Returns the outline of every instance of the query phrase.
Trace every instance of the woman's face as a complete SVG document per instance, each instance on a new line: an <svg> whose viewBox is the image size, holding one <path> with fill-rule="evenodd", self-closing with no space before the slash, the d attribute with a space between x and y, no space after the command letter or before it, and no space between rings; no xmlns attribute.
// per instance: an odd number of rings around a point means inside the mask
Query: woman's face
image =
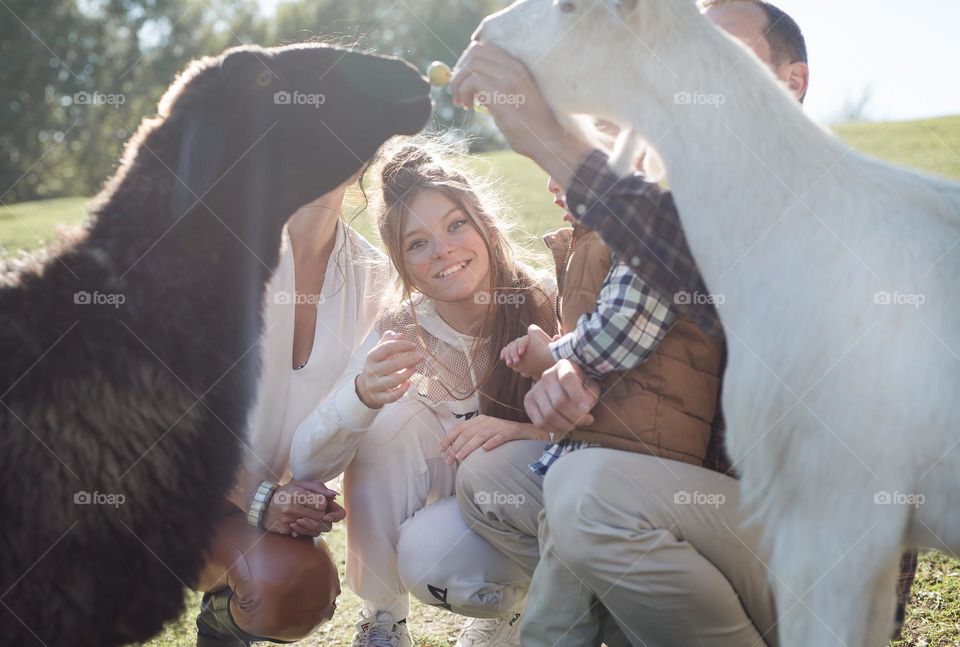
<svg viewBox="0 0 960 647"><path fill-rule="evenodd" d="M428 188L419 192L410 205L402 235L403 262L417 289L434 300L452 302L472 300L478 291L488 289L490 266L489 253L482 237L475 227L471 218L443 193Z"/></svg>

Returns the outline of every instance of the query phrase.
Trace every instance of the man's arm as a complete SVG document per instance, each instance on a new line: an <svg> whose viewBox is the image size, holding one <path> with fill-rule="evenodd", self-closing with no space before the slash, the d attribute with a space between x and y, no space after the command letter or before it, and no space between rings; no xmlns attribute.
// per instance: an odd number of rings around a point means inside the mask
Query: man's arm
<svg viewBox="0 0 960 647"><path fill-rule="evenodd" d="M671 194L637 174L622 178L610 171L605 155L565 129L550 109L527 69L503 50L489 44L474 41L462 55L450 84L456 104L470 106L479 92L497 92L525 97L525 102L513 105L492 104L487 106L498 127L515 151L531 158L567 190L566 199L570 212L588 227L599 232L610 248L627 263L650 288L672 302L679 292L706 294L705 286L689 250ZM714 306L677 303L677 308L709 333L719 336L723 332Z"/></svg>
<svg viewBox="0 0 960 647"><path fill-rule="evenodd" d="M711 304L693 304L691 299L677 298L682 294L708 293L688 246L671 193L638 173L622 178L610 170L605 153L595 150L584 157L568 185L566 199L569 211L587 227L599 232L604 241L640 278L651 289L665 298L708 333L720 337L722 329L716 309Z"/></svg>

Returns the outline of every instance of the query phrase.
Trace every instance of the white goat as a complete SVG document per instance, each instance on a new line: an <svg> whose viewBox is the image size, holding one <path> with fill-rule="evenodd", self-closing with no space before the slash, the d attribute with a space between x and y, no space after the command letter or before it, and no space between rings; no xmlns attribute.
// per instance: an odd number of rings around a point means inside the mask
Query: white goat
<svg viewBox="0 0 960 647"><path fill-rule="evenodd" d="M524 0L485 20L479 38L503 47L527 64L557 114L601 116L653 141L665 164L691 250L711 292L726 297L719 311L730 343L723 402L728 425L727 448L739 471L746 503L764 525L771 580L778 601L780 643L786 646L885 645L893 627L898 559L906 547L927 547L960 553L960 440L960 302L954 282L960 274L960 185L868 159L812 123L754 54L700 16L692 0Z"/></svg>

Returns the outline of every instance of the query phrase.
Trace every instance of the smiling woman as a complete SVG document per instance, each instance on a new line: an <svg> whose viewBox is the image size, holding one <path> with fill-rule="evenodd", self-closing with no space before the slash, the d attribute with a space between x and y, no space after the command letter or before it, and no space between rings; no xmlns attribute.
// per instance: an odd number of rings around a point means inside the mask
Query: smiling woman
<svg viewBox="0 0 960 647"><path fill-rule="evenodd" d="M511 440L547 441L527 420L522 401L531 383L495 360L503 341L524 333L531 323L555 333L552 290L517 262L494 208L466 174L428 145L413 144L388 155L380 170L382 187L377 206L379 231L399 276L402 297L357 352L339 387L298 427L291 454L291 468L296 479L328 480L343 472L348 537L347 582L365 603L355 645L382 644L411 645L406 623L409 591L426 603L480 618L506 617L523 597L522 576L492 547L468 529L453 498L458 462L474 451L489 450Z"/></svg>

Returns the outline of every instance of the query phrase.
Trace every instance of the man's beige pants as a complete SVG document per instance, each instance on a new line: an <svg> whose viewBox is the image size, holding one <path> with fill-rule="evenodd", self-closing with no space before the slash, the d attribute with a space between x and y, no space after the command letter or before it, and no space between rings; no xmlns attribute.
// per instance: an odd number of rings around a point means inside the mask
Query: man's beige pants
<svg viewBox="0 0 960 647"><path fill-rule="evenodd" d="M544 480L527 467L544 451L543 441L512 441L490 452L476 450L463 462L457 476L457 498L469 526L507 557L533 576L521 632L523 646L578 647L600 644L599 626L608 611L630 644L651 647L759 647L776 644L775 609L765 567L759 555L759 528L744 525L737 482L730 477L686 464L628 452L598 448L578 449L555 462Z"/></svg>

